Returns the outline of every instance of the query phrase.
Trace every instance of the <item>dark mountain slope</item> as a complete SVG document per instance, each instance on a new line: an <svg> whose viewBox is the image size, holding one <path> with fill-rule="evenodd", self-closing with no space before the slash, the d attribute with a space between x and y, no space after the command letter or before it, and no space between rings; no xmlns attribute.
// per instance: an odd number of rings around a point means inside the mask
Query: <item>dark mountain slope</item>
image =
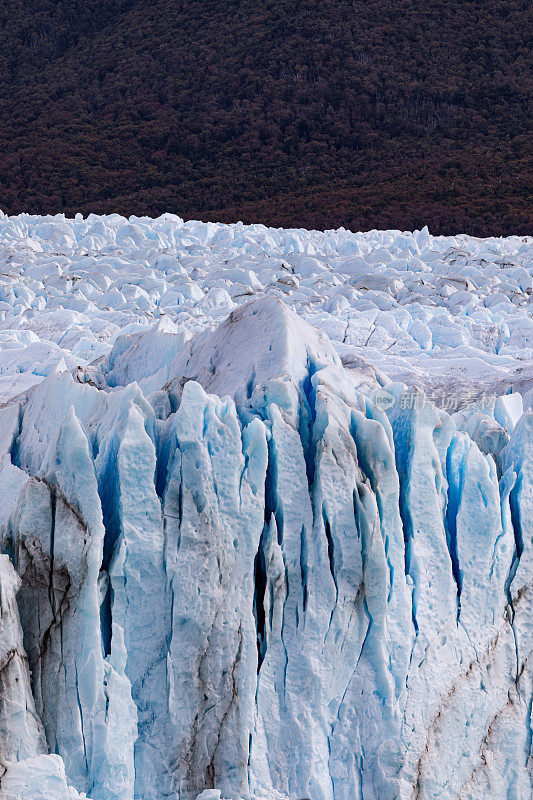
<svg viewBox="0 0 533 800"><path fill-rule="evenodd" d="M520 233L527 231L528 16L523 0L417 2L413 0L310 0L306 2L236 0L179 2L168 0L95 0L52 2L33 0L5 0L0 9L0 207L7 211L160 213L165 210L203 219L258 221L279 225L415 228L427 223L434 232L465 230L477 235Z"/></svg>

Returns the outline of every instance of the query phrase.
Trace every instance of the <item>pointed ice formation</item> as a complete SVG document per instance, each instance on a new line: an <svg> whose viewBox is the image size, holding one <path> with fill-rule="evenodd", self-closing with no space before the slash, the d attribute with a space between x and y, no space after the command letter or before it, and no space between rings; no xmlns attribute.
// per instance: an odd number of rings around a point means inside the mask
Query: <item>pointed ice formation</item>
<svg viewBox="0 0 533 800"><path fill-rule="evenodd" d="M59 370L43 381L20 407L0 409L0 531L2 539L0 640L2 663L0 746L6 772L0 798L33 798L32 770L57 800L85 792L95 800L189 800L224 797L249 800L473 800L530 797L531 740L533 415L512 399L450 417L422 396L394 383L354 362L343 364L330 341L272 296L239 307L216 329L185 341L165 326L118 341L103 373L112 391L102 391ZM160 349L150 366L151 347Z"/></svg>
<svg viewBox="0 0 533 800"><path fill-rule="evenodd" d="M193 338L178 354L171 368L168 390L176 392L185 380L196 379L207 391L221 396L230 395L239 407L248 405L254 391L258 391L273 378L291 380L300 385L317 369L331 365L341 366L341 361L330 341L322 332L307 323L275 297L266 296L258 300L252 301L236 310L213 332L208 331Z"/></svg>

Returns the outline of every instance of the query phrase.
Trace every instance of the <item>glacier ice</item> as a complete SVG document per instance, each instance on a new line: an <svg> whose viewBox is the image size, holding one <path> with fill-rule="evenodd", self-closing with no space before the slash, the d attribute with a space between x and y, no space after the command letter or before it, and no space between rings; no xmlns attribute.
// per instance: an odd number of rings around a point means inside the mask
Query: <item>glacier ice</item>
<svg viewBox="0 0 533 800"><path fill-rule="evenodd" d="M179 218L10 218L0 215L5 272L0 282L0 794L6 800L222 800L527 800L532 791L533 493L533 346L531 241L433 237L424 232L323 233L182 222Z"/></svg>

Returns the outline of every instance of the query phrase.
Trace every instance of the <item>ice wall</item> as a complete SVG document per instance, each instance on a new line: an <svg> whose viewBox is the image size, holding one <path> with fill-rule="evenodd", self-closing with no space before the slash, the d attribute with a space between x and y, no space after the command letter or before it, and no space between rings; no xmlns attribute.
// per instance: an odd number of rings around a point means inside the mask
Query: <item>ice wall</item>
<svg viewBox="0 0 533 800"><path fill-rule="evenodd" d="M85 793L95 800L194 800L197 795L278 800L528 799L531 795L533 416L510 396L489 409L468 408L453 418L402 384L385 384L360 364L343 364L329 340L274 297L243 305L216 329L191 339L156 327L153 337L172 336L171 342L149 351L135 339L100 367L99 388L61 366L18 403L0 409L0 524L2 551L0 578L0 760L5 771L0 797L35 798L35 775L57 800ZM145 381L147 353L163 388L145 395L137 383L115 386L118 369Z"/></svg>

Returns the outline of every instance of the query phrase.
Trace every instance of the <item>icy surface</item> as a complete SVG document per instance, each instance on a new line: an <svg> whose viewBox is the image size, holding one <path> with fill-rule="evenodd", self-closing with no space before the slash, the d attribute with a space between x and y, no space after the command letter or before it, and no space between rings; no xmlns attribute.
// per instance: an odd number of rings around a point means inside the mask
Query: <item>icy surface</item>
<svg viewBox="0 0 533 800"><path fill-rule="evenodd" d="M533 590L533 240L519 237L488 240L434 237L427 233L274 230L256 226L185 223L178 218L0 217L0 797L4 800L196 800L527 800L531 797Z"/></svg>
<svg viewBox="0 0 533 800"><path fill-rule="evenodd" d="M69 221L62 217L2 216L0 211L0 403L28 389L46 377L62 357L69 369L105 358L110 387L137 381L145 392L154 391L167 381L172 356L189 336L226 319L229 313L253 297L276 296L328 336L342 358L361 356L393 379L462 400L472 392L493 391L503 395L510 385L521 391L533 385L532 239L516 237L480 240L466 236L434 237L425 230L414 234L389 231L354 234L344 230L324 232L191 222L167 214L157 219L90 216Z"/></svg>

